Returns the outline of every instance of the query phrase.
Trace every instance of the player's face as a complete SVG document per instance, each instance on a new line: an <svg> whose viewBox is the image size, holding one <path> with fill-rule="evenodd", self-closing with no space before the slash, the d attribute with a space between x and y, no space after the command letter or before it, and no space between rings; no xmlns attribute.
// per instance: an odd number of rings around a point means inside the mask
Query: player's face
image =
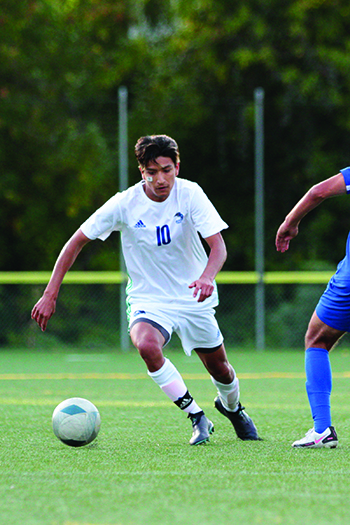
<svg viewBox="0 0 350 525"><path fill-rule="evenodd" d="M179 162L176 166L170 158L166 157L159 157L154 161L149 162L146 168L140 168L141 174L145 182L144 189L147 196L154 201L161 202L167 199L175 183L175 179L179 172Z"/></svg>

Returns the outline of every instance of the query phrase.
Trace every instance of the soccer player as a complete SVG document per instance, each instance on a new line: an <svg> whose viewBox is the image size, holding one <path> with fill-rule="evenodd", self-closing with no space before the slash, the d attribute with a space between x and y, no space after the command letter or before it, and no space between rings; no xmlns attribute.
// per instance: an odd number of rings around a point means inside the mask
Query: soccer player
<svg viewBox="0 0 350 525"><path fill-rule="evenodd" d="M243 440L259 440L258 434L254 423L244 410L239 399L239 382L234 370L228 361L223 342L223 337L216 321L214 308L218 303L217 289L214 279L226 260L226 249L221 233L227 226L198 184L178 177L180 165L178 145L173 139L165 135L142 136L136 143L135 152L142 178L140 182L123 192L117 193L83 223L64 247L57 260L50 280L42 297L32 310L32 317L44 331L50 318L55 311L56 302L62 280L85 244L97 238L105 241L113 231L120 231L122 247L129 279L127 287L127 307L130 337L147 367L149 375L178 407L187 414L192 423L192 436L189 443L195 445L207 442L214 429L213 423L209 420L189 392L179 372L169 359L163 356L163 348L169 341L173 332L177 333L181 340L184 351L189 356L194 349L209 373L218 393L215 403L216 409L230 420L239 438ZM209 256L207 256L199 236L198 231L209 246Z"/></svg>
<svg viewBox="0 0 350 525"><path fill-rule="evenodd" d="M314 424L313 428L306 433L305 437L294 442L291 446L302 448L335 448L338 443L337 435L331 421L330 399L332 386L332 378L329 353L336 343L345 333L350 331L350 232L347 241L345 257L338 265L336 273L332 276L325 291L319 301L309 323L305 338L305 356L306 388ZM276 249L281 252L288 250L290 241L298 234L299 223L303 217L326 199L335 196L350 193L350 166L341 170L338 174L315 185L307 192L290 212L277 231L276 242Z"/></svg>

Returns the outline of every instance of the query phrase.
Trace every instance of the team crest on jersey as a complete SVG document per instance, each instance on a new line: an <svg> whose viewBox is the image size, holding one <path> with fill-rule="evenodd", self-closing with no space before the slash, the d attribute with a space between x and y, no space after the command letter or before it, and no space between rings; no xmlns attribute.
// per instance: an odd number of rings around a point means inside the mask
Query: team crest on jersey
<svg viewBox="0 0 350 525"><path fill-rule="evenodd" d="M177 223L181 223L183 221L184 217L184 216L181 212L177 212L174 216L175 217L177 217L176 222Z"/></svg>
<svg viewBox="0 0 350 525"><path fill-rule="evenodd" d="M140 220L134 225L134 228L146 228L146 225L142 222L144 221Z"/></svg>

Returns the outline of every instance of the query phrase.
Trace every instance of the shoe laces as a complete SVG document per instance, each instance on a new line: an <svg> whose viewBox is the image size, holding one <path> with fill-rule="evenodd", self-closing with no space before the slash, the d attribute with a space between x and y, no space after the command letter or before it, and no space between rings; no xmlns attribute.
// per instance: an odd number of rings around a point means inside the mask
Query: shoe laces
<svg viewBox="0 0 350 525"><path fill-rule="evenodd" d="M308 430L305 435L306 436L313 434L315 431L315 430L316 429L312 428Z"/></svg>

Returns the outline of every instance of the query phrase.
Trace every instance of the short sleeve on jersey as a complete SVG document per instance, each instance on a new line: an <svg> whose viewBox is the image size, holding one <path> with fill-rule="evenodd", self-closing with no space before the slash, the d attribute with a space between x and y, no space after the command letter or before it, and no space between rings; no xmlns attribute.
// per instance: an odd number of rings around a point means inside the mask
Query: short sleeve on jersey
<svg viewBox="0 0 350 525"><path fill-rule="evenodd" d="M94 240L98 238L102 240L106 240L112 232L119 229L120 217L120 207L117 205L120 197L120 193L115 195L111 198L85 221L80 227L82 231L89 239Z"/></svg>
<svg viewBox="0 0 350 525"><path fill-rule="evenodd" d="M203 238L206 238L215 234L229 227L221 218L219 214L200 186L196 184L193 185L194 190L192 198L191 214L194 225Z"/></svg>
<svg viewBox="0 0 350 525"><path fill-rule="evenodd" d="M343 175L346 186L346 190L349 195L350 191L350 167L346 167L346 168L340 170Z"/></svg>

